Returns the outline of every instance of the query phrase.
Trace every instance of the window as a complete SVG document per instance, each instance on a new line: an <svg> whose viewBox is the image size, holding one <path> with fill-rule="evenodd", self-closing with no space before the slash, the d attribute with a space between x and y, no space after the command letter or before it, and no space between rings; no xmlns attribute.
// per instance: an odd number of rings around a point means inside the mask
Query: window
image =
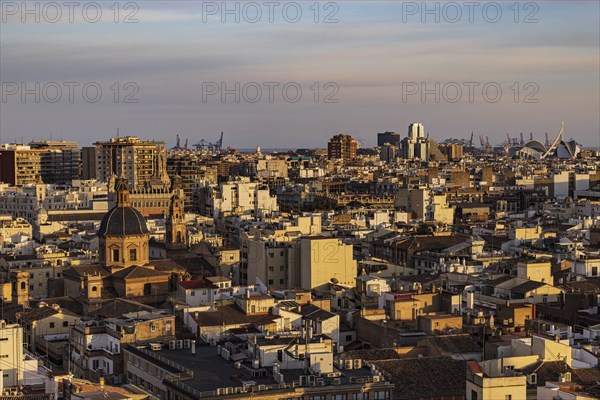
<svg viewBox="0 0 600 400"><path fill-rule="evenodd" d="M347 394L334 394L331 396L331 400L347 400Z"/></svg>
<svg viewBox="0 0 600 400"><path fill-rule="evenodd" d="M49 324L49 328L52 329L55 327L55 323L54 322L50 322Z"/></svg>
<svg viewBox="0 0 600 400"><path fill-rule="evenodd" d="M92 287L92 292L96 292L97 291L97 287L95 286Z"/></svg>
<svg viewBox="0 0 600 400"><path fill-rule="evenodd" d="M592 266L592 276L597 276L598 274L598 267L594 266L593 268Z"/></svg>
<svg viewBox="0 0 600 400"><path fill-rule="evenodd" d="M505 400L512 400L512 395L505 395Z"/></svg>
<svg viewBox="0 0 600 400"><path fill-rule="evenodd" d="M119 250L117 249L113 249L112 254L112 261L117 262L119 261Z"/></svg>
<svg viewBox="0 0 600 400"><path fill-rule="evenodd" d="M129 255L130 261L137 261L137 250L135 249L130 249L129 251Z"/></svg>
<svg viewBox="0 0 600 400"><path fill-rule="evenodd" d="M68 321L63 321L62 327L63 326L64 327L68 327L69 324Z"/></svg>
<svg viewBox="0 0 600 400"><path fill-rule="evenodd" d="M195 291L191 291L190 294L190 296L195 296Z"/></svg>
<svg viewBox="0 0 600 400"><path fill-rule="evenodd" d="M472 389L471 396L471 400L478 400L478 395L477 391L473 390Z"/></svg>
<svg viewBox="0 0 600 400"><path fill-rule="evenodd" d="M390 392L388 391L377 391L375 392L374 393L374 397L372 397L376 400L385 400L390 399Z"/></svg>
<svg viewBox="0 0 600 400"><path fill-rule="evenodd" d="M268 282L269 285L273 285L273 281L274 282L271 278Z"/></svg>
<svg viewBox="0 0 600 400"><path fill-rule="evenodd" d="M156 330L156 326L153 322L152 324L151 322L150 327L151 332L155 332Z"/></svg>
<svg viewBox="0 0 600 400"><path fill-rule="evenodd" d="M324 395L316 395L314 396L310 396L309 399L312 400L326 400L326 396Z"/></svg>

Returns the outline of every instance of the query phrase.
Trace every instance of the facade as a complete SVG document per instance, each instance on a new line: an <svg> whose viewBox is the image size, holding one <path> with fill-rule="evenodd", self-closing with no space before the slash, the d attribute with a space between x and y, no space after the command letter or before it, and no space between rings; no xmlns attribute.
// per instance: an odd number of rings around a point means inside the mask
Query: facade
<svg viewBox="0 0 600 400"><path fill-rule="evenodd" d="M157 341L168 342L175 339L175 316L145 311L126 314L121 318L114 318L102 320L79 321L72 328L69 349L64 358L70 362L74 376L95 381L101 377L105 377L114 384L124 383L124 358L122 349L129 344L139 345Z"/></svg>
<svg viewBox="0 0 600 400"><path fill-rule="evenodd" d="M128 180L133 188L137 188L152 180L158 180L164 184L169 185L169 180L166 167L167 153L164 142L156 141L143 141L137 137L127 136L120 138L112 138L106 142L98 142L94 143L96 150L96 178L102 181L107 181L114 176L124 177Z"/></svg>
<svg viewBox="0 0 600 400"><path fill-rule="evenodd" d="M345 163L356 159L356 153L358 146L358 142L349 135L340 134L335 136L329 141L328 146L328 158L331 160L339 160Z"/></svg>
<svg viewBox="0 0 600 400"><path fill-rule="evenodd" d="M352 245L348 245L335 238L319 237L306 237L300 239L300 261L299 265L300 273L300 288L308 290L319 288L332 282L350 286L354 286L357 273L357 264L353 257L353 250Z"/></svg>
<svg viewBox="0 0 600 400"><path fill-rule="evenodd" d="M96 179L97 175L96 158L96 147L81 147L81 159L82 163L81 172L81 179L88 180L92 179Z"/></svg>
<svg viewBox="0 0 600 400"><path fill-rule="evenodd" d="M193 204L193 193L196 182L202 181L211 184L217 184L217 167L211 165L206 161L202 160L201 156L192 151L182 152L171 151L168 155L167 162L167 171L168 175L171 180L176 176L181 177L185 196L185 204L186 210L191 209Z"/></svg>
<svg viewBox="0 0 600 400"><path fill-rule="evenodd" d="M47 354L49 343L46 338L51 335L60 335L68 334L71 326L81 318L80 316L55 304L49 305L42 302L38 304L37 308L27 309L16 314L17 322L23 326L23 346L31 351L39 351ZM39 343L45 343L40 348Z"/></svg>
<svg viewBox="0 0 600 400"><path fill-rule="evenodd" d="M468 400L525 399L527 398L527 376L518 374L509 370L508 372L502 371L494 365L502 360L491 360L484 363L483 367L476 361L467 361L467 368L466 400Z"/></svg>
<svg viewBox="0 0 600 400"><path fill-rule="evenodd" d="M29 184L42 183L42 178L41 163L42 151L34 149L26 145L8 144L2 144L0 147L0 181L12 185L20 186Z"/></svg>
<svg viewBox="0 0 600 400"><path fill-rule="evenodd" d="M16 387L20 384L23 379L23 329L21 325L17 324L10 324L0 318L0 389Z"/></svg>
<svg viewBox="0 0 600 400"><path fill-rule="evenodd" d="M40 150L41 156L40 160L41 166L41 177L43 182L47 184L70 185L72 180L80 179L81 159L81 153L77 142L57 141L40 141L36 142L30 142L29 145L32 149Z"/></svg>
<svg viewBox="0 0 600 400"><path fill-rule="evenodd" d="M222 183L216 187L207 185L197 187L194 197L196 202L196 207L201 214L216 218L227 213L242 214L246 213L258 216L270 213L278 210L277 198L271 195L269 187L267 185L256 182L251 182L246 178Z"/></svg>
<svg viewBox="0 0 600 400"><path fill-rule="evenodd" d="M401 138L400 134L394 132L386 131L386 132L377 134L377 146L379 147L384 146L387 144L389 144L396 147L397 148L400 146Z"/></svg>

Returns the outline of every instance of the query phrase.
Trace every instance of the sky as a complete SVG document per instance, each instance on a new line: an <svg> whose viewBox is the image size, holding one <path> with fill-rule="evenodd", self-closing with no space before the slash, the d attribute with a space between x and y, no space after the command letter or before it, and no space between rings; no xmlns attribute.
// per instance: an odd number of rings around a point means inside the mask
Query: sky
<svg viewBox="0 0 600 400"><path fill-rule="evenodd" d="M0 1L0 142L26 142L47 139L76 140L83 146L121 134L166 141L172 147L178 134L191 145L203 139L214 141L224 131L224 146L239 148L323 148L333 134L349 133L367 146L375 146L377 133L388 130L406 134L409 123L420 121L433 139L462 138L485 136L495 145L522 132L543 141L545 132L554 137L565 122L564 139L572 138L586 146L600 146L600 1L496 2L461 2L345 1L232 1L228 2L176 1L77 1L72 6L61 0L44 7L44 2Z"/></svg>

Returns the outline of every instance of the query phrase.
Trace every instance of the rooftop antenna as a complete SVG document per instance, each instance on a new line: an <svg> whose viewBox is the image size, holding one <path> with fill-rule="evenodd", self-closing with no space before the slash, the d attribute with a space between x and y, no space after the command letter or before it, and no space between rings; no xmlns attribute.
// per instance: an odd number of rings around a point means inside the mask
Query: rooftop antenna
<svg viewBox="0 0 600 400"><path fill-rule="evenodd" d="M520 136L520 145L523 145L524 143L523 134L521 131Z"/></svg>
<svg viewBox="0 0 600 400"><path fill-rule="evenodd" d="M530 132L530 141L533 141L533 134L534 133Z"/></svg>
<svg viewBox="0 0 600 400"><path fill-rule="evenodd" d="M545 145L547 148L550 144L548 134L548 132L546 132L545 135Z"/></svg>

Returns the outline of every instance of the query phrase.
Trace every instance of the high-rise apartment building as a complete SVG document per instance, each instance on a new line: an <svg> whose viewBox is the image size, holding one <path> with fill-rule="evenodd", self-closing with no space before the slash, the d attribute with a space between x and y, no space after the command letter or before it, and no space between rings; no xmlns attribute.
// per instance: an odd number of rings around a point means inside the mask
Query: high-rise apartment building
<svg viewBox="0 0 600 400"><path fill-rule="evenodd" d="M196 154L191 152L172 152L168 155L167 164L167 171L168 175L171 180L177 176L181 177L183 184L183 188L185 195L185 205L186 209L192 208L193 192L196 182L202 181L208 183L217 183L217 167L209 165Z"/></svg>
<svg viewBox="0 0 600 400"><path fill-rule="evenodd" d="M328 158L340 160L346 162L356 159L356 154L358 146L357 141L349 135L340 134L335 136L329 141L328 146Z"/></svg>
<svg viewBox="0 0 600 400"><path fill-rule="evenodd" d="M66 185L70 184L72 180L79 179L80 175L81 153L77 142L69 141L36 141L28 143L31 149L40 150L41 174L42 181L47 184L53 184Z"/></svg>
<svg viewBox="0 0 600 400"><path fill-rule="evenodd" d="M144 141L137 137L127 136L118 138L112 138L108 141L94 143L96 150L96 178L103 181L107 181L114 176L125 177L133 188L142 187L146 182L159 181L166 185L170 184L166 168L167 152L163 141Z"/></svg>
<svg viewBox="0 0 600 400"><path fill-rule="evenodd" d="M81 179L87 180L92 179L96 179L96 147L81 147L81 159L82 163L81 174Z"/></svg>
<svg viewBox="0 0 600 400"><path fill-rule="evenodd" d="M42 183L41 159L42 151L34 149L27 145L13 144L2 144L0 147L0 181L6 183L19 186L29 184Z"/></svg>

